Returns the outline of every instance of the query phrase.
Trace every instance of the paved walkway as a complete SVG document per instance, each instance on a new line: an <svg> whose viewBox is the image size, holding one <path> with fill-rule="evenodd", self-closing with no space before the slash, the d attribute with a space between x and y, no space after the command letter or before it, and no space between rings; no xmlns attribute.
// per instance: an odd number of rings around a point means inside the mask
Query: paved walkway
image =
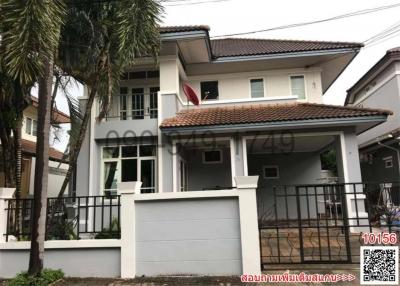
<svg viewBox="0 0 400 286"><path fill-rule="evenodd" d="M56 286L72 285L81 286L139 286L173 286L177 285L188 286L198 286L202 285L213 286L225 286L248 285L273 285L273 283L241 283L239 277L160 277L150 278L144 277L146 278L138 278L133 280L111 279L81 279L69 278L57 283ZM355 276L356 280L350 282L326 283L275 283L278 285L314 285L312 286L321 285L359 285L359 272L356 270L329 270L329 264L318 270L306 270L302 271L298 270L290 270L289 273L298 273L303 272L308 274L312 274L316 273L321 274L351 274ZM281 274L285 272L285 270L276 270L272 271L265 271L264 274Z"/></svg>

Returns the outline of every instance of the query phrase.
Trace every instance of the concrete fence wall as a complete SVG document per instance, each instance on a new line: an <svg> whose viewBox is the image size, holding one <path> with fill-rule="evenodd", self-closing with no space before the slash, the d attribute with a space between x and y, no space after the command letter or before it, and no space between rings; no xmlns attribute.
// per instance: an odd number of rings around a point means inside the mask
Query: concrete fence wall
<svg viewBox="0 0 400 286"><path fill-rule="evenodd" d="M44 267L62 269L68 277L112 277L133 278L137 276L175 275L179 274L196 275L224 275L259 274L261 270L257 215L256 190L258 177L236 177L237 189L231 190L140 194L140 183L122 183L119 187L121 198L121 239L100 239L65 241L46 241ZM26 270L28 266L30 242L5 242L3 238L6 230L4 205L11 192L0 190L0 271L0 277L6 278L13 277L16 273Z"/></svg>

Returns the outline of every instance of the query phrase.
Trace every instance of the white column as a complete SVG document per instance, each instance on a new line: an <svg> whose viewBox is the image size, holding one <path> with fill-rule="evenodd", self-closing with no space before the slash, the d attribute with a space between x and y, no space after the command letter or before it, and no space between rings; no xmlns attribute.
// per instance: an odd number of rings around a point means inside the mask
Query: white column
<svg viewBox="0 0 400 286"><path fill-rule="evenodd" d="M350 232L369 232L368 221L368 215L366 211L364 202L366 197L363 193L363 185L361 184L362 180L358 146L356 133L352 130L341 133L340 137L341 155L343 180L344 183L356 183L353 185L350 184L345 186L347 210L348 216L348 222L350 226ZM364 227L355 227L358 225L362 226Z"/></svg>
<svg viewBox="0 0 400 286"><path fill-rule="evenodd" d="M120 217L121 235L121 278L135 278L135 270L136 265L135 260L135 206L134 195L140 193L142 182L125 182L118 184L118 192L121 196L121 213Z"/></svg>
<svg viewBox="0 0 400 286"><path fill-rule="evenodd" d="M258 176L237 176L235 179L239 196L239 204L240 222L241 236L242 258L242 268L243 274L261 274L260 250L257 207L256 192L257 184L258 180Z"/></svg>
<svg viewBox="0 0 400 286"><path fill-rule="evenodd" d="M0 243L2 243L6 242L6 238L5 235L7 231L7 211L5 210L7 207L7 199L12 199L13 195L15 191L15 188L0 188Z"/></svg>

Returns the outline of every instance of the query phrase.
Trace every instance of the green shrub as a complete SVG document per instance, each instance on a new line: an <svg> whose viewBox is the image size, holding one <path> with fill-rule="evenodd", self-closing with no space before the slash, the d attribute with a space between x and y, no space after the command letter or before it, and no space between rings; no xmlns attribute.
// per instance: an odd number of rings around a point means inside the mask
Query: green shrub
<svg viewBox="0 0 400 286"><path fill-rule="evenodd" d="M63 278L64 274L61 270L43 269L41 273L37 276L35 277L29 276L27 272L22 272L16 275L16 277L10 280L8 283L9 286L46 286L54 282Z"/></svg>

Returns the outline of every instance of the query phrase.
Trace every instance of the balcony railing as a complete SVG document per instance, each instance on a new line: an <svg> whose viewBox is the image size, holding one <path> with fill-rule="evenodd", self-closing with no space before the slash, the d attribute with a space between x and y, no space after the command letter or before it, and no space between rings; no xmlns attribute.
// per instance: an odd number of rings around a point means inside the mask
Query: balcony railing
<svg viewBox="0 0 400 286"><path fill-rule="evenodd" d="M158 101L156 92L151 93L145 93L123 94L113 96L112 104L110 110L105 118L106 121L121 120L139 120L147 118L158 118Z"/></svg>

